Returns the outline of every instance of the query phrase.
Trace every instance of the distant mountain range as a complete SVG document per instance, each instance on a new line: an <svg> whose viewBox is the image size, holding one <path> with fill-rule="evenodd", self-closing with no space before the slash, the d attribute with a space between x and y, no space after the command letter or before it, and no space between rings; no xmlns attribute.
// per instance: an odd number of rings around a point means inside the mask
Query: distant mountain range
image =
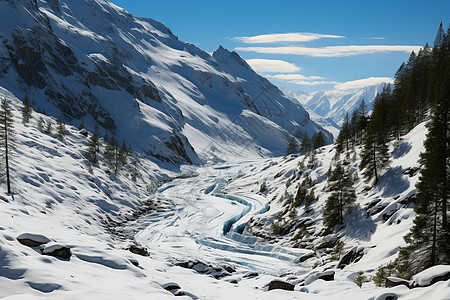
<svg viewBox="0 0 450 300"><path fill-rule="evenodd" d="M350 116L353 111L358 108L362 101L364 100L367 106L368 111L371 111L373 102L377 93L381 91L384 85L392 81L392 79L383 77L381 78L371 78L353 81L337 85L331 90L318 91L309 94L301 91L294 91L286 88L282 88L283 92L288 96L295 99L305 107L311 113L311 117L317 122L331 131L337 132L333 128L338 128L342 123L346 113L348 112Z"/></svg>

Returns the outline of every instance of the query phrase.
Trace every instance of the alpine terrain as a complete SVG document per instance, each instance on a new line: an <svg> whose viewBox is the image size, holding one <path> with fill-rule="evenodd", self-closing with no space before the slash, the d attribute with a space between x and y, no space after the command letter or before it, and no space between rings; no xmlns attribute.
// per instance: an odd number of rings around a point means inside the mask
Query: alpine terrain
<svg viewBox="0 0 450 300"><path fill-rule="evenodd" d="M220 47L210 54L192 44L180 41L169 28L152 19L138 18L106 0L0 0L0 161L3 181L0 186L0 299L286 299L450 299L450 246L448 192L449 164L448 87L450 35L440 27L433 49L427 45L400 67L392 83L319 93L303 104L316 114L330 119L342 129L328 132L327 122L316 123L293 95L282 91L254 71L238 54ZM347 111L353 118L344 118Z"/></svg>

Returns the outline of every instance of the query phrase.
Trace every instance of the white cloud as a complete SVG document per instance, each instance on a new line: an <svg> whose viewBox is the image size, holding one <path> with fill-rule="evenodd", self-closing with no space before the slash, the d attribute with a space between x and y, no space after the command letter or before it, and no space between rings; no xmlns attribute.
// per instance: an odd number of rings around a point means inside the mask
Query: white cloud
<svg viewBox="0 0 450 300"><path fill-rule="evenodd" d="M419 46L411 46L389 45L350 45L348 46L331 46L319 48L302 47L298 46L278 47L238 47L234 49L238 51L253 52L268 54L284 54L299 55L317 57L345 57L366 54L393 52L406 52L417 51L423 47Z"/></svg>
<svg viewBox="0 0 450 300"><path fill-rule="evenodd" d="M281 60L258 59L249 59L245 61L257 72L261 72L282 73L291 73L300 71L300 67L297 66L291 63Z"/></svg>
<svg viewBox="0 0 450 300"><path fill-rule="evenodd" d="M307 81L321 80L325 79L325 78L318 76L307 76L299 74L279 74L275 75L272 75L268 76L268 77L281 80L287 80L291 81L296 80L309 80Z"/></svg>
<svg viewBox="0 0 450 300"><path fill-rule="evenodd" d="M289 81L289 83L299 85L311 86L320 85L330 85L330 84L334 85L339 84L339 82L333 81L311 81L299 80L295 80L293 81Z"/></svg>
<svg viewBox="0 0 450 300"><path fill-rule="evenodd" d="M384 37L369 37L364 39L377 40L383 40L386 38Z"/></svg>
<svg viewBox="0 0 450 300"><path fill-rule="evenodd" d="M376 85L383 83L392 83L394 79L387 77L369 77L371 78L362 79L358 80L350 81L336 85L334 88L336 90L346 90L362 88L369 86Z"/></svg>
<svg viewBox="0 0 450 300"><path fill-rule="evenodd" d="M233 39L235 39L248 44L267 43L290 42L307 42L319 39L326 38L345 38L344 36L332 35L321 34L315 33L283 33L281 34L268 34L246 37L237 37Z"/></svg>

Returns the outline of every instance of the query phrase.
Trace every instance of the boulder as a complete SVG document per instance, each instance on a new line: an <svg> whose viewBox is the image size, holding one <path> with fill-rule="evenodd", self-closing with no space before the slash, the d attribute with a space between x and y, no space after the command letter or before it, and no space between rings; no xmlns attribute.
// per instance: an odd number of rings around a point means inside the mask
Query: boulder
<svg viewBox="0 0 450 300"><path fill-rule="evenodd" d="M304 284L304 285L308 285L319 279L326 281L334 281L334 279L335 271L331 270L327 270L329 271L321 272L317 272L312 274L305 279Z"/></svg>
<svg viewBox="0 0 450 300"><path fill-rule="evenodd" d="M375 298L374 300L397 300L398 298L398 296L396 294L392 293L384 293L380 295Z"/></svg>
<svg viewBox="0 0 450 300"><path fill-rule="evenodd" d="M132 245L130 246L129 246L128 250L133 253L139 255L147 257L150 256L150 255L146 247L144 247L136 245Z"/></svg>
<svg viewBox="0 0 450 300"><path fill-rule="evenodd" d="M409 287L409 281L404 279L399 278L390 276L391 277L387 277L385 283L385 287L389 288L401 285L405 285L405 286Z"/></svg>
<svg viewBox="0 0 450 300"><path fill-rule="evenodd" d="M359 261L363 256L364 254L364 250L363 248L359 248L355 247L342 256L337 266L338 268L343 269L343 268L351 263Z"/></svg>
<svg viewBox="0 0 450 300"><path fill-rule="evenodd" d="M69 259L70 258L72 254L70 248L64 245L56 243L47 243L49 244L42 245L40 246L42 255L45 255L57 257L65 259Z"/></svg>
<svg viewBox="0 0 450 300"><path fill-rule="evenodd" d="M31 247L36 247L47 243L50 242L50 239L42 235L37 234L25 233L18 236L17 239L21 244Z"/></svg>
<svg viewBox="0 0 450 300"><path fill-rule="evenodd" d="M409 288L424 287L430 286L437 282L450 280L450 265L438 265L429 268L413 276L412 281Z"/></svg>
<svg viewBox="0 0 450 300"><path fill-rule="evenodd" d="M295 286L292 284L288 282L279 279L275 279L271 281L268 286L268 291L278 289L293 291Z"/></svg>

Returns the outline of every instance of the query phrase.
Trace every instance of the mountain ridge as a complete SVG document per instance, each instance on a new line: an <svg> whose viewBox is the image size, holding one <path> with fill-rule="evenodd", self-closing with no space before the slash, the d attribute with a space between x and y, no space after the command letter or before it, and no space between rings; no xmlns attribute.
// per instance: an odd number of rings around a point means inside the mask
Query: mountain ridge
<svg viewBox="0 0 450 300"><path fill-rule="evenodd" d="M324 129L310 120L306 110L286 97L272 84L255 73L238 54L220 47L211 55L189 43L182 42L164 25L151 19L135 17L107 1L89 1L85 0L67 1L42 1L21 0L16 2L7 1L0 4L2 11L8 11L10 16L0 21L2 46L0 50L0 60L3 66L0 83L21 98L28 94L49 114L57 117L61 115L69 122L77 123L82 119L91 129L96 122L107 132L132 144L134 148L164 161L179 163L199 163L211 160L224 160L219 157L239 157L243 151L250 156L283 155L291 136L311 135ZM332 136L326 133L327 142L332 142Z"/></svg>

